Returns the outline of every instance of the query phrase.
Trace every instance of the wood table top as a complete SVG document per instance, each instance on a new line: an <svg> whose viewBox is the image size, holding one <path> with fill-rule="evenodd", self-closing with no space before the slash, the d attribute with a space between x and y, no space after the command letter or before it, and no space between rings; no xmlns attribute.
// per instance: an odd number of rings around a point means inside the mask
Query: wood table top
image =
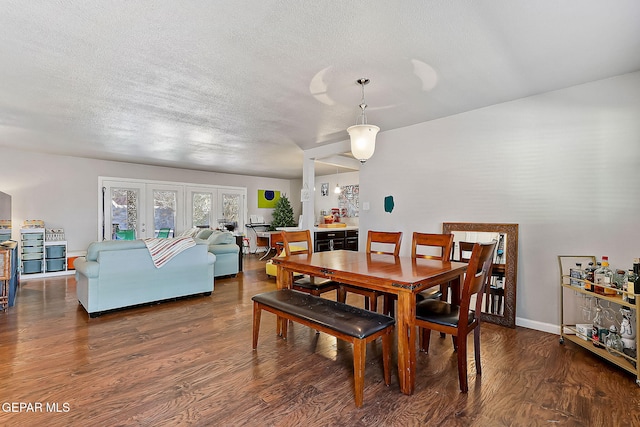
<svg viewBox="0 0 640 427"><path fill-rule="evenodd" d="M308 255L304 254L294 255L277 259L274 263L288 269L294 269L298 272L313 275L330 278L341 281L361 283L365 281L373 288L389 291L389 288L408 290L414 292L419 292L435 281L442 284L443 276L459 276L461 272L466 270L467 264L458 262L447 262L403 256L396 257L384 254L373 254L344 250L318 252Z"/></svg>

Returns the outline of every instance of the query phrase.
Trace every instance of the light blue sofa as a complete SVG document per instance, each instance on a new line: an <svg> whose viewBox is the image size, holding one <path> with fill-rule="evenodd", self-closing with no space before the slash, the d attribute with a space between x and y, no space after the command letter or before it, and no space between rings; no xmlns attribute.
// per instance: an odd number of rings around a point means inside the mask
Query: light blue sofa
<svg viewBox="0 0 640 427"><path fill-rule="evenodd" d="M235 237L231 232L207 229L203 229L198 231L195 237L197 241L202 240L207 242L209 252L216 256L215 267L215 277L228 276L234 276L238 274L239 270L239 256L240 248L236 243Z"/></svg>
<svg viewBox="0 0 640 427"><path fill-rule="evenodd" d="M147 248L142 240L127 241L123 240L93 242L88 248L86 257L76 259L74 263L77 286L77 296L79 301L92 318L104 311L196 294L211 294L214 288L214 264L217 257L208 251L207 242L200 242L177 255L160 268L156 268Z"/></svg>

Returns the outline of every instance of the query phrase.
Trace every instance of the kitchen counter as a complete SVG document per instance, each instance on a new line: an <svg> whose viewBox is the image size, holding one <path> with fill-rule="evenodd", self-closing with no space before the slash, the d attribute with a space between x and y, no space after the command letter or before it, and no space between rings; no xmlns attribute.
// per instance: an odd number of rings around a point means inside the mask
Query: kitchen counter
<svg viewBox="0 0 640 427"><path fill-rule="evenodd" d="M327 228L315 226L313 229L314 232L335 231L355 230L359 230L359 226L349 226L337 228L330 227L332 228Z"/></svg>

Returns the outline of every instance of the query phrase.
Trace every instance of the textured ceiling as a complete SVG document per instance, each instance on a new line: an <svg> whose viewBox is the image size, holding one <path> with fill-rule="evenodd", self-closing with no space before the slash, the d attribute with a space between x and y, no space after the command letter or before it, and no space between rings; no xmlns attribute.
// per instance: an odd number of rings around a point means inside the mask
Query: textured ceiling
<svg viewBox="0 0 640 427"><path fill-rule="evenodd" d="M399 2L365 1L284 1L262 0L224 2L207 0L111 1L85 0L57 1L0 0L0 146L67 155L251 175L287 178L302 177L302 150L349 139L345 129L355 123L361 96L358 77L371 78L366 90L369 122L380 126L381 132L544 92L640 70L640 2L636 0L498 0L436 1L410 0ZM317 171L335 172L335 166Z"/></svg>

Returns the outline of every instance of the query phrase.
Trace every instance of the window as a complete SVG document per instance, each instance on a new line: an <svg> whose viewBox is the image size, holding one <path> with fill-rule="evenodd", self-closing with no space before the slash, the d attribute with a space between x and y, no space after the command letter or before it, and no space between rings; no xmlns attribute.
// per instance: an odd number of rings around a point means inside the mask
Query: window
<svg viewBox="0 0 640 427"><path fill-rule="evenodd" d="M191 202L192 214L191 221L193 227L207 227L211 225L213 198L212 192L192 192L192 204Z"/></svg>

